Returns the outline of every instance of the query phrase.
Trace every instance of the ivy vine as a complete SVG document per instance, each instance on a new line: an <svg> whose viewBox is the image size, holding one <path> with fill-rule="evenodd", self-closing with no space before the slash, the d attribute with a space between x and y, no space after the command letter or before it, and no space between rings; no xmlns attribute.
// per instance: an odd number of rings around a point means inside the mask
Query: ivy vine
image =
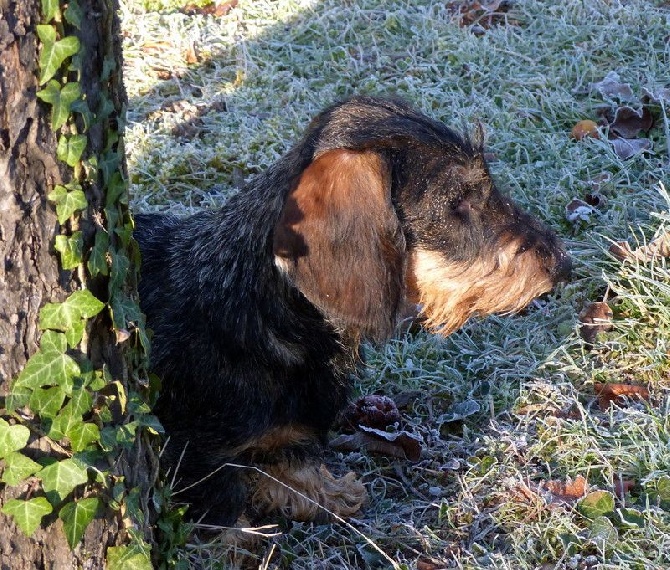
<svg viewBox="0 0 670 570"><path fill-rule="evenodd" d="M133 446L141 429L157 434L162 429L146 401L151 398L144 366L149 346L142 314L131 287L140 255L132 236L132 221L127 208L127 184L121 169L122 160L119 135L110 119L115 108L105 90L116 65L111 47L104 57L101 97L95 109L90 108L80 86L82 45L76 35L65 32L82 27L82 9L76 0L42 0L43 23L35 28L41 44L38 98L51 106L51 127L57 136L57 158L72 169L72 181L54 187L47 197L54 204L61 231L54 243L62 268L76 275L79 287L61 303L48 303L40 310L39 325L42 332L40 345L11 386L6 402L7 420L0 418L0 459L3 463L0 481L11 487L38 481L26 498L9 499L2 509L26 535L32 535L53 512L61 520L68 543L74 550L88 526L105 505L122 513L128 534L127 544L107 549L107 567L111 570L119 568L151 569L150 548L133 524L142 518L135 490L128 490L119 476L100 468L104 458L115 458ZM94 319L108 319L118 342L125 344L127 365L123 382L104 366L97 370L88 356L88 332ZM91 217L85 188L101 183L106 191L101 215ZM33 461L25 451L32 436L48 438L53 453ZM87 134L92 125L102 125L106 138L103 151L92 155ZM88 284L103 277L108 283L104 302L92 293ZM94 235L85 240L82 221L94 226Z"/></svg>

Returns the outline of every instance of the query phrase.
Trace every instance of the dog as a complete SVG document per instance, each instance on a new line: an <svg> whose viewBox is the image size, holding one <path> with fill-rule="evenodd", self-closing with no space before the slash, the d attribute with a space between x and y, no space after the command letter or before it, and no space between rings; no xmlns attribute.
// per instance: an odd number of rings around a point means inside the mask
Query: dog
<svg viewBox="0 0 670 570"><path fill-rule="evenodd" d="M244 512L262 515L275 513L297 520L316 520L323 510L344 518L359 510L366 497L365 488L352 472L338 479L320 463L329 428L348 401L351 376L357 372L360 341L382 342L392 334L404 307L417 304L424 327L446 336L474 316L517 312L569 274L571 257L555 234L496 188L484 159L481 129L470 139L397 100L358 95L328 108L312 121L301 141L220 208L187 216L137 214L135 233L142 255L140 302L153 333L151 367L163 380L155 410L169 437L162 459L174 475L180 495L191 507L191 516L206 523L230 525Z"/></svg>

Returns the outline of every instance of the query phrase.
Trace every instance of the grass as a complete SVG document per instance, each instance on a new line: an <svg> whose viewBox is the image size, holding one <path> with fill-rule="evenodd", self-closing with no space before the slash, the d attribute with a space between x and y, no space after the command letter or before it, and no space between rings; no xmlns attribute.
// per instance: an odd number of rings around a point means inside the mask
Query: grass
<svg viewBox="0 0 670 570"><path fill-rule="evenodd" d="M459 128L481 120L486 128L494 175L519 203L552 225L566 240L576 263L574 280L520 315L472 322L444 341L423 333L407 335L368 352L368 366L355 387L360 394L381 393L410 401L403 411L403 428L422 438L425 450L417 463L361 453L333 454L333 460L363 476L372 500L350 525L285 524L277 535L234 543L228 535L193 535L181 552L182 563L192 568L374 568L625 569L670 568L670 266L665 259L619 262L606 252L612 240L646 243L670 223L666 188L670 189L667 105L649 104L657 122L649 134L654 150L622 161L605 138L573 141L569 133L574 124L620 104L589 88L613 70L630 85L639 105L644 89L668 88L670 7L666 1L565 0L557 3L514 0L489 13L464 0L272 0L245 0L223 17L182 14L176 0L124 0L125 81L130 99L126 142L135 208L184 212L219 206L234 189L278 159L322 106L355 92L404 96L431 115ZM607 300L614 311L613 328L588 346L580 336L578 314L589 302ZM649 389L649 399L605 407L596 394L595 383L637 383ZM578 224L567 221L564 208L574 198L582 199L595 189L603 199L594 213ZM571 490L579 476L586 478L587 500Z"/></svg>

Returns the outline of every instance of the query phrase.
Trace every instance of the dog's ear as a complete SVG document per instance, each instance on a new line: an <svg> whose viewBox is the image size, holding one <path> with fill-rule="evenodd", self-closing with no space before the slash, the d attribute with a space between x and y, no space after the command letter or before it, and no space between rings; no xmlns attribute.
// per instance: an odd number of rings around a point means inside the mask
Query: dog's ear
<svg viewBox="0 0 670 570"><path fill-rule="evenodd" d="M391 200L389 171L385 159L375 152L334 149L321 154L302 173L295 187L289 192L274 233L273 246L277 266L286 272L305 296L339 326L352 327L369 338L384 338L394 329L398 309L404 295L405 241Z"/></svg>

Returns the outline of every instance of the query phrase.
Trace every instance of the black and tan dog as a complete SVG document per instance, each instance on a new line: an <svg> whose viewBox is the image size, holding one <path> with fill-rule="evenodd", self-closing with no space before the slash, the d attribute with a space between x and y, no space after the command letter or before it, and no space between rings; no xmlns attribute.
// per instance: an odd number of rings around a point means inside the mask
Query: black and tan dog
<svg viewBox="0 0 670 570"><path fill-rule="evenodd" d="M164 381L156 410L170 438L165 455L196 517L205 514L206 522L232 523L249 503L256 512L278 511L297 520L318 516L317 502L338 515L352 515L365 499L364 487L351 473L337 480L318 460L332 422L347 402L350 374L355 373L360 339L383 340L394 331L400 310L409 302L419 304L426 327L446 336L472 316L518 311L568 273L571 262L557 236L495 189L484 160L481 141L471 141L398 101L358 96L324 111L311 124L301 142L219 209L186 217L138 215L136 233L143 256L140 296L149 327L154 330L152 368ZM251 490L247 472L225 464L257 465L273 477L257 477Z"/></svg>

